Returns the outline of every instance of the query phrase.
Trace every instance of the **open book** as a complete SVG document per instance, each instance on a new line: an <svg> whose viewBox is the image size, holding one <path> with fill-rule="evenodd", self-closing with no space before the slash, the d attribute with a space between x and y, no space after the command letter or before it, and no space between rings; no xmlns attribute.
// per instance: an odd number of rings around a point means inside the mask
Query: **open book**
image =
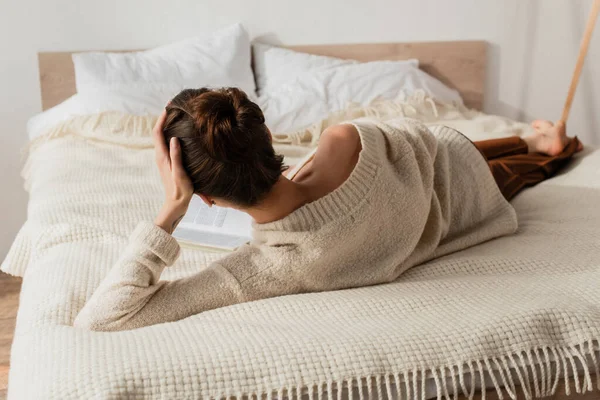
<svg viewBox="0 0 600 400"><path fill-rule="evenodd" d="M174 237L183 244L212 247L224 249L233 249L251 240L251 226L252 220L250 216L240 211L233 209L214 206L212 207L207 206L198 196L194 195L191 201L187 212L173 233Z"/></svg>

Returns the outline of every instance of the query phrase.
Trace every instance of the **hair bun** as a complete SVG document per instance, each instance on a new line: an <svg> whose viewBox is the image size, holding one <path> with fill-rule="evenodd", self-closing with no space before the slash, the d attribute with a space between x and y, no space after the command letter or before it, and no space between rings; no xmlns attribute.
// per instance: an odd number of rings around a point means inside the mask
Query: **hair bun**
<svg viewBox="0 0 600 400"><path fill-rule="evenodd" d="M257 140L263 142L264 138L256 137L255 132L259 126L264 124L264 117L262 112L256 104L250 101L244 92L236 88L225 88L220 90L208 91L189 100L189 108L191 116L208 153L213 157L224 162L248 162L252 157L252 153L255 149Z"/></svg>

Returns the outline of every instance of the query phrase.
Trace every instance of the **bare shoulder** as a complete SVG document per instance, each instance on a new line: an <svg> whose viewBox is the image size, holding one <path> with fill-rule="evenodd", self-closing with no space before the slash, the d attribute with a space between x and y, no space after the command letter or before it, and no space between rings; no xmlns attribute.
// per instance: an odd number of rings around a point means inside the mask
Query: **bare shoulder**
<svg viewBox="0 0 600 400"><path fill-rule="evenodd" d="M319 147L327 151L340 156L352 156L361 150L361 143L359 134L357 128L351 124L342 124L329 127L323 132L319 143Z"/></svg>
<svg viewBox="0 0 600 400"><path fill-rule="evenodd" d="M360 152L362 148L360 137L358 131L354 125L348 124L343 124L327 128L323 133L319 142L318 151L314 159L314 166L318 172L318 176L323 179L322 183L327 192L332 191L344 182L350 175L358 161Z"/></svg>
<svg viewBox="0 0 600 400"><path fill-rule="evenodd" d="M322 136L324 140L328 137L334 137L338 139L348 140L352 140L360 142L359 134L357 128L352 124L337 124L329 127L324 130Z"/></svg>

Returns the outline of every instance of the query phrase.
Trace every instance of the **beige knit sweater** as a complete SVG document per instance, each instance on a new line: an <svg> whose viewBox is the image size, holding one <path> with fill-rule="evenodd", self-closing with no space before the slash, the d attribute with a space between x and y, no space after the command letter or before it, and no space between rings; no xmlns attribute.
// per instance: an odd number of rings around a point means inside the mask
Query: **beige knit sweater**
<svg viewBox="0 0 600 400"><path fill-rule="evenodd" d="M208 310L233 304L289 294L340 289L391 282L414 265L515 231L517 227L516 213L499 191L485 161L473 144L457 131L441 126L428 128L414 120L398 119L384 123L367 120L354 121L361 138L362 150L357 164L349 179L331 193L298 209L281 220L264 224L254 224L253 240L193 276L169 282L159 280L163 269L174 264L180 252L179 245L173 237L151 223L141 222L131 235L129 244L125 252L77 316L74 325L94 330L123 330L180 319Z"/></svg>

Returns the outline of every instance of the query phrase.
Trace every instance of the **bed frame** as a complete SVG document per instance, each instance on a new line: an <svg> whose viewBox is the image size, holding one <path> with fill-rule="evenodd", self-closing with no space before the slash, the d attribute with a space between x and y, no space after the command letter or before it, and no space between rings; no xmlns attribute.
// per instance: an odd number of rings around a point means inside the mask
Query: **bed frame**
<svg viewBox="0 0 600 400"><path fill-rule="evenodd" d="M400 60L414 58L419 60L421 69L440 80L445 84L459 91L465 103L469 107L481 110L483 106L487 43L483 41L449 41L447 42L425 42L403 43L364 44L313 45L301 46L289 46L290 49L307 53L357 60L361 62L383 60ZM76 93L74 69L71 57L72 52L40 52L38 56L42 103L42 108L46 110L60 103Z"/></svg>
<svg viewBox="0 0 600 400"><path fill-rule="evenodd" d="M289 46L290 49L307 53L362 61L395 60L414 58L419 60L421 69L440 80L460 93L465 103L469 107L481 110L483 106L487 56L486 52L487 44L483 41L450 41L442 42L391 43L379 44L349 44ZM54 106L76 93L73 63L71 59L72 52L42 52L38 54L42 104L44 110ZM564 380L559 385L557 392L551 399L558 400L590 400L600 398L598 392L588 393L584 395L572 394L568 397L565 393ZM487 391L487 400L499 399L495 391ZM473 400L480 400L483 394L478 393ZM463 396L459 400L467 400Z"/></svg>

